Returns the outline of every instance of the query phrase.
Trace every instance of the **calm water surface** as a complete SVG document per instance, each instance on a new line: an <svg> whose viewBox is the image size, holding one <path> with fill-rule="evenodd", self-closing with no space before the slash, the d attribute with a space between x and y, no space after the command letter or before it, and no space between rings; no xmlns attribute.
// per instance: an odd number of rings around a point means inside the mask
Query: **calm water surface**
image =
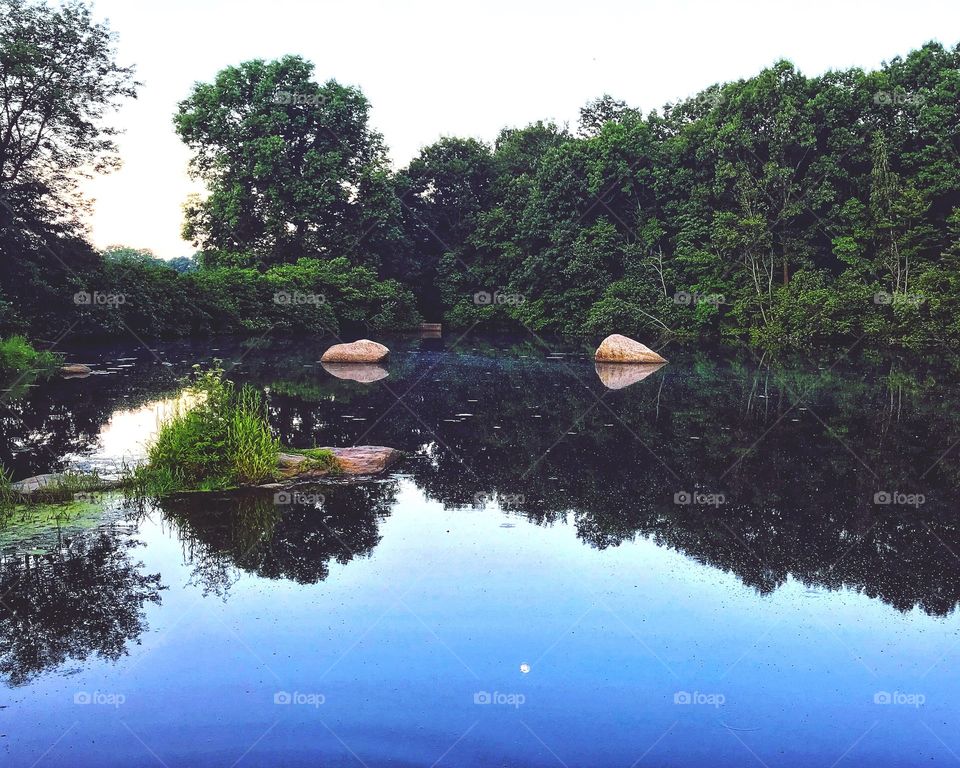
<svg viewBox="0 0 960 768"><path fill-rule="evenodd" d="M950 765L960 756L960 490L960 405L954 372L938 364L857 355L773 360L742 352L667 350L670 364L654 372L595 371L588 349L510 338L473 337L462 340L393 339L385 377L367 384L336 377L317 363L325 343L273 343L257 347L234 342L72 349L70 359L95 364L96 376L13 386L0 408L0 461L19 477L77 466L108 473L135 459L193 363L223 358L232 378L263 389L278 436L292 446L385 444L408 452L398 470L373 482L308 486L279 499L269 492L136 503L111 495L82 500L60 514L18 512L0 531L0 753L4 766L768 766Z"/></svg>

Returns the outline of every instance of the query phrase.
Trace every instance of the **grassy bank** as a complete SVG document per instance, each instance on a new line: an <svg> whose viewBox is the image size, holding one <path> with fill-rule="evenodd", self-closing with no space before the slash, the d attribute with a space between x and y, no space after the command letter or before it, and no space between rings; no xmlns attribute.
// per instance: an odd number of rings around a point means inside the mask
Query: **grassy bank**
<svg viewBox="0 0 960 768"><path fill-rule="evenodd" d="M32 369L47 370L53 369L61 363L60 355L44 350L37 350L24 336L16 335L5 339L0 339L0 373L18 373Z"/></svg>

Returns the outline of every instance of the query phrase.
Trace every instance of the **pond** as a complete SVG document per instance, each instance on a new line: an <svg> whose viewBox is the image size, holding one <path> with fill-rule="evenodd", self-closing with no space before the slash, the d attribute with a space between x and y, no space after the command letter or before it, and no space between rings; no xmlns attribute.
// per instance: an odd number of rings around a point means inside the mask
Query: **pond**
<svg viewBox="0 0 960 768"><path fill-rule="evenodd" d="M335 376L318 364L324 341L215 342L70 349L70 359L94 365L94 376L14 387L0 408L0 461L19 477L74 467L108 474L135 460L193 364L222 359L230 377L262 389L276 433L287 446L386 444L407 452L395 471L374 481L136 502L111 493L82 498L65 509L18 512L0 531L0 753L8 766L625 766L898 766L951 763L960 753L960 407L955 370L936 360L903 360L852 352L779 359L746 351L667 348L668 365L650 372L596 371L588 347L524 337L471 336L440 339L394 338L389 362L365 383Z"/></svg>

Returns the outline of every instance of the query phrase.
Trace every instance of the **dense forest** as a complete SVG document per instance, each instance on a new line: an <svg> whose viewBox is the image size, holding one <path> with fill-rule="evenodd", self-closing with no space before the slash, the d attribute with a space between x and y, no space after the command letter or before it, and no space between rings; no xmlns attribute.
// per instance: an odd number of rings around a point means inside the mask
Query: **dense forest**
<svg viewBox="0 0 960 768"><path fill-rule="evenodd" d="M76 0L55 7L26 0L3 0L0 6L0 332L53 340L66 332L167 337L214 333L341 333L409 328L424 319L458 327L525 327L537 333L740 339L762 345L848 344L863 338L875 345L925 346L960 340L960 48L930 43L873 71L850 69L808 77L783 60L747 79L710 86L688 99L645 112L605 94L582 108L576 128L547 121L502 130L492 145L473 138L446 137L425 148L403 169L392 166L384 138L370 123L370 104L360 89L324 79L299 55L227 66L211 82L197 83L173 116L173 128L191 151L191 171L208 189L184 205L184 235L197 249L193 256L166 263L140 248L93 249L81 222L88 203L78 193L78 179L119 164L110 116L138 90L134 69L117 62L112 32Z"/></svg>

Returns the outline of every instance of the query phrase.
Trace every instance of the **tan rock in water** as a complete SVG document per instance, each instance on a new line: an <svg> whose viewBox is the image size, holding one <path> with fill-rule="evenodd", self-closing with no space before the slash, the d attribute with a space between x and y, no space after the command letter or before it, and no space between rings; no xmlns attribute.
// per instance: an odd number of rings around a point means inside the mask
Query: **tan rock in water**
<svg viewBox="0 0 960 768"><path fill-rule="evenodd" d="M601 381L608 389L617 390L625 388L644 380L658 370L663 367L664 363L613 363L595 362L595 369Z"/></svg>
<svg viewBox="0 0 960 768"><path fill-rule="evenodd" d="M321 362L328 363L377 363L385 359L389 354L389 349L385 346L376 342L365 339L361 339L353 342L333 345L322 355Z"/></svg>
<svg viewBox="0 0 960 768"><path fill-rule="evenodd" d="M666 359L643 344L620 334L613 334L604 339L596 351L595 360L599 362L612 363L667 363Z"/></svg>
<svg viewBox="0 0 960 768"><path fill-rule="evenodd" d="M365 384L374 382L385 378L389 375L387 370L378 364L364 363L322 363L322 368L338 379L350 380Z"/></svg>
<svg viewBox="0 0 960 768"><path fill-rule="evenodd" d="M92 373L92 369L88 366L83 364L69 364L61 367L60 371L63 376L67 378L82 378L88 376Z"/></svg>

